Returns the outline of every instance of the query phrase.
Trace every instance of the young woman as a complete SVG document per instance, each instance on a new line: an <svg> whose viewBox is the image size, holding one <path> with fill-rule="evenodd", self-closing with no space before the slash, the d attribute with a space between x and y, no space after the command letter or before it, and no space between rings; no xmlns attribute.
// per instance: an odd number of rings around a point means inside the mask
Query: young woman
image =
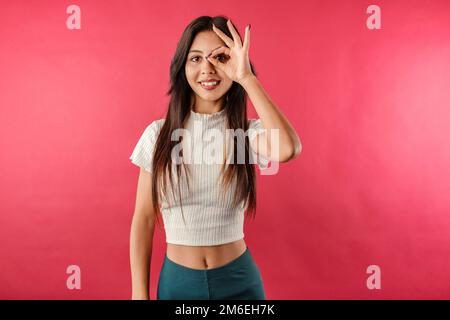
<svg viewBox="0 0 450 320"><path fill-rule="evenodd" d="M243 238L244 211L255 214L256 206L256 182L253 155L257 156L256 162L261 169L266 168L269 161L286 162L300 154L301 144L298 136L290 123L269 97L256 77L256 72L249 59L250 25L246 28L244 42L228 18L203 16L192 21L186 28L179 42L170 67L170 104L165 119L158 119L148 125L138 142L130 158L133 163L141 167L138 181L136 202L130 237L130 257L132 277L132 299L149 299L148 287L154 225L162 214L166 236L167 248L158 283L157 299L267 299L259 270ZM189 161L185 163L183 155L191 154L190 159L204 159L204 152L200 146L208 132L219 132L226 136L226 129L241 129L249 134L242 140L227 140L223 143L224 157L233 154L233 160L223 158L222 164ZM251 100L260 119L248 120L246 110L247 94ZM251 161L239 162L238 158L239 141ZM182 128L191 134L173 140L175 130ZM269 134L272 129L278 130L278 141L270 143ZM174 154L181 155L183 162L174 161Z"/></svg>

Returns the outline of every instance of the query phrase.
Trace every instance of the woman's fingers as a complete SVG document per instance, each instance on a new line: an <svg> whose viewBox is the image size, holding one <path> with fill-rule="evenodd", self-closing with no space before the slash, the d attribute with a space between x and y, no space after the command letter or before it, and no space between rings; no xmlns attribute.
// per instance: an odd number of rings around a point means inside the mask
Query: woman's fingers
<svg viewBox="0 0 450 320"><path fill-rule="evenodd" d="M214 57L222 53L226 54L226 55L230 56L231 52L232 51L228 48L229 47L223 46L220 47L215 49L206 57Z"/></svg>
<svg viewBox="0 0 450 320"><path fill-rule="evenodd" d="M246 27L244 40L243 49L246 51L248 51L250 43L250 25Z"/></svg>
<svg viewBox="0 0 450 320"><path fill-rule="evenodd" d="M217 67L220 67L226 64L227 60L230 58L230 49L226 47L222 47L214 50L211 54L207 56L207 60ZM220 56L224 56L220 58L219 59Z"/></svg>
<svg viewBox="0 0 450 320"><path fill-rule="evenodd" d="M228 47L232 48L234 45L234 43L232 39L230 38L218 28L213 24L213 30L225 43Z"/></svg>
<svg viewBox="0 0 450 320"><path fill-rule="evenodd" d="M217 59L212 58L211 54L209 55L208 55L206 59L212 64L216 67L222 70L223 70L222 67Z"/></svg>
<svg viewBox="0 0 450 320"><path fill-rule="evenodd" d="M230 19L229 21L228 19L227 24L229 29L233 37L234 42L240 47L242 47L242 43L240 37L234 27Z"/></svg>

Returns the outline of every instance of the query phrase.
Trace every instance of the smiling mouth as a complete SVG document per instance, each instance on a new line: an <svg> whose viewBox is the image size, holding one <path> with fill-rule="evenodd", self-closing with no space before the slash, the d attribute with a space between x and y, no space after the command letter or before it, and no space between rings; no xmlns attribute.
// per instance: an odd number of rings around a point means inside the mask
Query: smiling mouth
<svg viewBox="0 0 450 320"><path fill-rule="evenodd" d="M203 82L199 82L202 87L203 88L208 90L213 89L219 86L220 82L221 82L220 80L216 80L216 81Z"/></svg>

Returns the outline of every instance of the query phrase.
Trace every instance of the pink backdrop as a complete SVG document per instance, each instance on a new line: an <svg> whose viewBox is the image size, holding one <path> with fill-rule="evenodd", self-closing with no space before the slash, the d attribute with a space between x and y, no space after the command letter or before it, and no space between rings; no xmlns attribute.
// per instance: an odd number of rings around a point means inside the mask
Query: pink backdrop
<svg viewBox="0 0 450 320"><path fill-rule="evenodd" d="M296 128L304 148L297 160L281 164L277 175L258 177L258 210L256 220L245 224L245 239L260 268L268 299L335 299L450 298L450 167L449 129L450 121L450 3L446 1L272 1L119 1L0 1L0 299L130 299L131 291L129 260L129 235L139 170L128 159L143 129L153 120L164 116L168 100L169 64L184 26L199 15L228 14L241 33L249 22L252 26L250 56L267 91ZM155 299L158 277L165 249L165 234L160 228L155 235L151 275L151 298ZM368 30L366 8L373 3L381 7L381 30ZM81 8L81 30L68 30L66 8L73 3ZM82 290L68 290L66 269L70 265L80 266ZM366 284L370 264L381 268L381 289L370 290ZM252 105L248 105L251 118L257 115Z"/></svg>

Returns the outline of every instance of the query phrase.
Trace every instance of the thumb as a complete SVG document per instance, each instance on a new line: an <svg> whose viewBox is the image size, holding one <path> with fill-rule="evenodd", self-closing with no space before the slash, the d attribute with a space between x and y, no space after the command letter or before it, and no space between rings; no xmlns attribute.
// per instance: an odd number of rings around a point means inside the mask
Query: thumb
<svg viewBox="0 0 450 320"><path fill-rule="evenodd" d="M218 67L221 71L222 69L220 65L219 67L219 62L215 59L210 56L212 55L209 55L206 59L212 64L216 67Z"/></svg>

